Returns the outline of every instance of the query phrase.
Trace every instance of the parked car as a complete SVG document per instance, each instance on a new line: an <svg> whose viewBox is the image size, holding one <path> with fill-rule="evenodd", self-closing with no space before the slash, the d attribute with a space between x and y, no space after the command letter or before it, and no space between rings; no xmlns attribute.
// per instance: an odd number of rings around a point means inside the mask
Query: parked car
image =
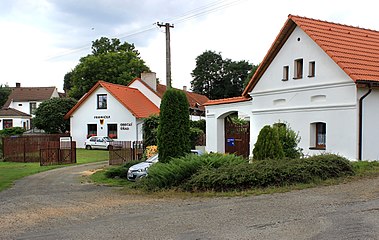
<svg viewBox="0 0 379 240"><path fill-rule="evenodd" d="M159 161L159 157L158 154L156 154L149 158L145 161L134 165L129 168L127 174L127 179L130 181L135 181L148 175L148 168ZM199 150L191 150L191 152L192 154L201 155L203 154L203 152Z"/></svg>
<svg viewBox="0 0 379 240"><path fill-rule="evenodd" d="M86 140L85 143L85 148L88 149L109 149L109 145L110 145L112 141L113 143L113 139L110 138L105 136L92 136Z"/></svg>

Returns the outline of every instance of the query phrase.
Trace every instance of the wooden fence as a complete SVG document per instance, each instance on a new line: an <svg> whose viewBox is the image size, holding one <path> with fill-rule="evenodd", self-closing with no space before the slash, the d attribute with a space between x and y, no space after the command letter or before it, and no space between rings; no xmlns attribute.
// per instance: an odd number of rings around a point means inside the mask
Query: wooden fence
<svg viewBox="0 0 379 240"><path fill-rule="evenodd" d="M139 160L142 158L144 150L144 146L142 141L113 141L115 142L111 142L111 144L109 148L109 165L120 165L133 160Z"/></svg>
<svg viewBox="0 0 379 240"><path fill-rule="evenodd" d="M3 143L3 157L5 161L16 162L40 162L41 165L45 165L65 163L72 163L76 162L76 147L72 141L66 142L60 142L60 137L66 137L69 135L55 134L46 134L44 135L34 135L11 137L6 137L2 139ZM68 161L68 154L70 157L70 161ZM66 152L70 152L69 154Z"/></svg>

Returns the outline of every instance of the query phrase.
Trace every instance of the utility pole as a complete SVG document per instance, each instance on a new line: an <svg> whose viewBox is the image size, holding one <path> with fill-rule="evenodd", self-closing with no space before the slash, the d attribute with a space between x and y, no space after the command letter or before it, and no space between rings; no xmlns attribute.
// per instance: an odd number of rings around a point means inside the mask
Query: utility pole
<svg viewBox="0 0 379 240"><path fill-rule="evenodd" d="M157 22L157 25L160 27L165 27L166 39L166 83L167 89L170 89L171 87L171 58L170 41L170 28L172 28L175 26L169 23L161 23Z"/></svg>

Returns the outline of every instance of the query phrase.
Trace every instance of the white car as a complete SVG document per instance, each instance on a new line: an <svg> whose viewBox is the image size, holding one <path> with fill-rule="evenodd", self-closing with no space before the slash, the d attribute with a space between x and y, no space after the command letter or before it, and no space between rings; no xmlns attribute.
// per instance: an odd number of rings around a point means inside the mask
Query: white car
<svg viewBox="0 0 379 240"><path fill-rule="evenodd" d="M113 139L110 138L105 136L93 136L89 138L85 141L85 148L90 150L91 149L109 149L109 146L112 141L113 143Z"/></svg>
<svg viewBox="0 0 379 240"><path fill-rule="evenodd" d="M148 175L148 168L152 165L158 162L159 160L158 154L156 154L149 158L145 161L134 165L129 168L127 174L127 179L130 181L135 181ZM202 155L203 153L202 151L198 150L191 150L191 154Z"/></svg>

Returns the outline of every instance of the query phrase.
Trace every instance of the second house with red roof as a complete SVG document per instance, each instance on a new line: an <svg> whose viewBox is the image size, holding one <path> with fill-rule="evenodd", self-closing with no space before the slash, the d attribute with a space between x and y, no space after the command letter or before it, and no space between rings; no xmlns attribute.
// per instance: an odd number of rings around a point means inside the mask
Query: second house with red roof
<svg viewBox="0 0 379 240"><path fill-rule="evenodd" d="M119 141L139 141L143 140L142 130L144 119L152 115L158 115L161 99L166 89L165 85L158 84L155 73L143 73L140 78L136 78L127 86L98 81L79 101L66 115L65 118L70 120L70 132L73 140L77 142L77 148L84 148L84 143L87 138L91 136L108 136ZM208 101L208 97L183 90L189 102L190 112L190 119L197 120L205 117L203 104Z"/></svg>

